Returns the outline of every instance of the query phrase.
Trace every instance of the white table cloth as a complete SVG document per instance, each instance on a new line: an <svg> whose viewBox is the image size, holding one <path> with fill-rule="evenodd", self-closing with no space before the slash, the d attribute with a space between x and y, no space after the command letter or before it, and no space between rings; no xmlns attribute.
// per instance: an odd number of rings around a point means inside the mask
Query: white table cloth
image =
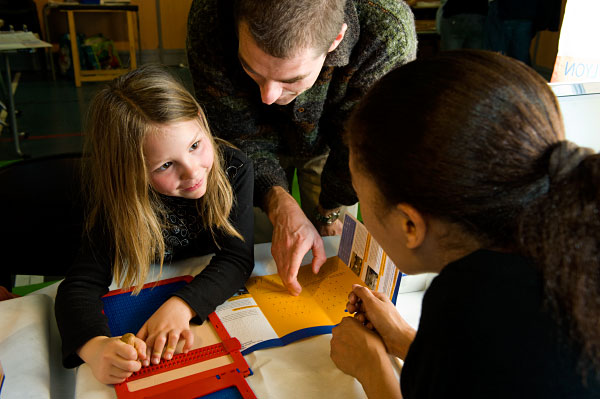
<svg viewBox="0 0 600 399"><path fill-rule="evenodd" d="M0 359L6 374L5 386L0 394L1 399L34 398L52 398L103 399L116 398L114 387L100 383L94 378L89 367L84 364L75 371L61 368L60 341L54 317L53 303L58 283L23 298L0 302L0 316L2 323L0 334ZM256 351L245 357L254 374L246 379L258 398L364 398L365 394L361 386L356 380L337 369L329 356L331 335L327 334L306 339L282 347ZM421 302L424 291L398 294L397 308L406 320L416 328L420 317ZM187 274L195 275L209 262L210 256L184 260L164 269L161 279ZM263 275L276 273L276 267L268 243L255 245L255 269L252 275ZM340 237L326 237L324 241L327 257L336 255ZM302 263L308 264L313 257L309 252ZM423 276L425 287L432 276Z"/></svg>

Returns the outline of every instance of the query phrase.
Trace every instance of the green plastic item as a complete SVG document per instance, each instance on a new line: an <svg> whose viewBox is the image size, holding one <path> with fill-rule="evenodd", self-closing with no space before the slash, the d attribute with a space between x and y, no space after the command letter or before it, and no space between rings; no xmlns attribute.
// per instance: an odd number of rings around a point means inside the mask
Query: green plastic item
<svg viewBox="0 0 600 399"><path fill-rule="evenodd" d="M12 292L13 293L22 296L29 294L43 288L53 284L57 282L58 280L56 281L52 281L29 285L16 287L13 287Z"/></svg>

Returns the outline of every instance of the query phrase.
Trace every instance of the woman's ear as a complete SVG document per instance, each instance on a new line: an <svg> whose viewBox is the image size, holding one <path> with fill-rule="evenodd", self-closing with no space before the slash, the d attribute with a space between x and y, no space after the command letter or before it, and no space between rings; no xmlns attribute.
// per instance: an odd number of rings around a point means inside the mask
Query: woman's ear
<svg viewBox="0 0 600 399"><path fill-rule="evenodd" d="M402 229L405 235L407 248L412 249L416 249L424 242L427 231L427 226L424 218L422 214L409 204L401 203L396 206L396 208L402 215L401 219Z"/></svg>

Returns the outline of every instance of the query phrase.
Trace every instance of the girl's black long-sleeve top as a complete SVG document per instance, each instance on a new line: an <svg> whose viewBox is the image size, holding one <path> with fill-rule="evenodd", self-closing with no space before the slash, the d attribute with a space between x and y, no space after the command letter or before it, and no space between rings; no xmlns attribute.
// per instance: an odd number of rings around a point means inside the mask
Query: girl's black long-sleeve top
<svg viewBox="0 0 600 399"><path fill-rule="evenodd" d="M163 267L168 267L171 260L214 253L209 265L188 284L173 295L185 300L201 320L205 320L207 316L245 284L254 267L253 236L253 167L250 161L240 150L224 147L224 166L232 186L235 199L229 219L245 240L217 232L215 236L202 226L195 200L162 196L168 210L167 225L163 231L167 250ZM76 260L58 289L55 305L56 318L62 341L63 365L68 368L75 367L84 362L75 352L89 340L97 336L111 336L106 316L102 312L103 307L101 297L107 293L113 279L112 266L113 255L109 249L111 243L94 233L90 239L84 239L82 247Z"/></svg>

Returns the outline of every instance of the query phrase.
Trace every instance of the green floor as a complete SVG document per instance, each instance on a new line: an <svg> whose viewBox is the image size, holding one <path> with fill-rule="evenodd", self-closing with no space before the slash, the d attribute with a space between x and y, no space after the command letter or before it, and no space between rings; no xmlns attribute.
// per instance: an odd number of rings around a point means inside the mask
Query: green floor
<svg viewBox="0 0 600 399"><path fill-rule="evenodd" d="M49 282L44 282L42 283L23 286L15 287L11 288L13 293L18 295L23 296L55 283L57 281L47 281Z"/></svg>
<svg viewBox="0 0 600 399"><path fill-rule="evenodd" d="M12 163L18 161L16 160L8 160L6 161L0 161L0 168L1 168Z"/></svg>

